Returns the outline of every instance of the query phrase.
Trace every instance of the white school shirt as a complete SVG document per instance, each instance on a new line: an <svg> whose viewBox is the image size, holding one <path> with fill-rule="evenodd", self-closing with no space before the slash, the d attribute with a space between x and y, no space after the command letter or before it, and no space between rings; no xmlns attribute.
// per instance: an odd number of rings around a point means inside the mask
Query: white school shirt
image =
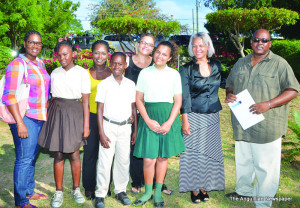
<svg viewBox="0 0 300 208"><path fill-rule="evenodd" d="M136 88L137 91L144 93L144 102L166 102L173 103L174 95L182 94L182 90L181 79L179 72L167 66L161 70L156 69L154 65L142 70L139 75Z"/></svg>
<svg viewBox="0 0 300 208"><path fill-rule="evenodd" d="M76 65L67 71L65 70L61 67L56 68L51 74L51 92L53 97L69 99L79 99L82 97L82 93L85 94L91 94L90 77L88 71L81 67L77 65Z"/></svg>
<svg viewBox="0 0 300 208"><path fill-rule="evenodd" d="M98 102L104 103L104 107L103 114L106 118L117 122L121 122L128 119L132 114L132 109L131 104L135 102L135 97L136 93L135 88L135 83L129 79L123 76L120 84L116 81L113 75L111 75L105 79L98 84L97 89L97 93L95 101Z"/></svg>

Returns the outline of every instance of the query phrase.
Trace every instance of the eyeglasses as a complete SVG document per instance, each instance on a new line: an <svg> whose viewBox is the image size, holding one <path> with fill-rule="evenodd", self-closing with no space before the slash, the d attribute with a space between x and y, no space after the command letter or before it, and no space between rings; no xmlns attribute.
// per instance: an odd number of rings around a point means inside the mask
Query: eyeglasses
<svg viewBox="0 0 300 208"><path fill-rule="evenodd" d="M38 42L30 41L30 40L26 42L29 44L27 45L32 46L36 45L40 47L44 44L42 42Z"/></svg>
<svg viewBox="0 0 300 208"><path fill-rule="evenodd" d="M140 41L141 44L151 47L154 47L154 45L150 43L148 43L144 41Z"/></svg>
<svg viewBox="0 0 300 208"><path fill-rule="evenodd" d="M271 40L263 38L259 38L253 37L252 40L253 42L257 42L257 43L261 41L263 43L267 43L271 41Z"/></svg>

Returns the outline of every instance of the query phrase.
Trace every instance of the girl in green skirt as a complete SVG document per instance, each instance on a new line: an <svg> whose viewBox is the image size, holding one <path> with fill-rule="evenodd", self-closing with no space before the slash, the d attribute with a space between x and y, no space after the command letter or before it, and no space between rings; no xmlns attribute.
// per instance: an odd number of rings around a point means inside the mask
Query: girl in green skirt
<svg viewBox="0 0 300 208"><path fill-rule="evenodd" d="M164 202L161 193L164 178L167 170L168 158L177 155L185 150L185 147L178 114L182 103L182 92L181 79L179 73L166 65L170 62L176 62L178 48L175 43L164 41L157 46L153 56L154 65L144 69L140 73L137 83L136 104L141 116L138 125L138 130L134 153L135 157L143 158L143 162L145 185L145 191L144 195L135 201L135 205L143 205L151 198L152 194L154 171L156 171L156 181L154 195L154 203L155 207L164 207Z"/></svg>

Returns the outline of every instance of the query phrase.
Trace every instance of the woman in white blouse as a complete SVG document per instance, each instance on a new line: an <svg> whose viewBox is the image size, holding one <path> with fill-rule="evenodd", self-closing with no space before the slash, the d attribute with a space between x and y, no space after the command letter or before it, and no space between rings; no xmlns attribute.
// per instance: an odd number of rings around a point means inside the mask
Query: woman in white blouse
<svg viewBox="0 0 300 208"><path fill-rule="evenodd" d="M63 178L65 153L68 153L71 166L73 182L73 195L75 202L80 204L84 202L85 200L79 188L81 168L79 148L86 144L86 138L90 135L89 126L89 105L90 83L90 78L88 72L83 68L74 64L73 59L75 53L71 41L63 41L57 44L58 53L57 58L61 65L61 67L56 68L51 74L51 89L52 99L49 106L48 113L48 119L42 129L39 137L38 144L43 147L55 152L54 157L54 171L56 187L56 192L52 198L51 203L51 207L61 207L63 200L63 190L62 186ZM82 97L82 102L79 101Z"/></svg>

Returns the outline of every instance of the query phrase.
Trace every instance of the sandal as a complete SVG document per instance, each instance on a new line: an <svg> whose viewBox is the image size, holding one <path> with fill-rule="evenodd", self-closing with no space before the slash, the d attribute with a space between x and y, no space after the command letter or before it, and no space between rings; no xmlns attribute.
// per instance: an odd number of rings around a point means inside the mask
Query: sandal
<svg viewBox="0 0 300 208"><path fill-rule="evenodd" d="M166 185L164 183L162 186L162 192L167 195L173 195L174 193L174 191L168 189Z"/></svg>
<svg viewBox="0 0 300 208"><path fill-rule="evenodd" d="M192 202L197 204L201 202L201 201L198 197L198 195L194 195L192 190L191 193L191 200Z"/></svg>
<svg viewBox="0 0 300 208"><path fill-rule="evenodd" d="M209 200L209 196L207 192L204 194L200 189L198 196L197 194L198 199L199 199L203 202L208 202Z"/></svg>
<svg viewBox="0 0 300 208"><path fill-rule="evenodd" d="M133 194L137 194L141 193L141 192L140 188L134 187L133 188L132 186L131 191ZM136 191L134 190L132 189L136 189Z"/></svg>
<svg viewBox="0 0 300 208"><path fill-rule="evenodd" d="M49 196L38 193L34 193L33 195L25 197L28 198L30 200L45 200L49 198L47 197ZM37 195L37 198L33 198L33 197Z"/></svg>

